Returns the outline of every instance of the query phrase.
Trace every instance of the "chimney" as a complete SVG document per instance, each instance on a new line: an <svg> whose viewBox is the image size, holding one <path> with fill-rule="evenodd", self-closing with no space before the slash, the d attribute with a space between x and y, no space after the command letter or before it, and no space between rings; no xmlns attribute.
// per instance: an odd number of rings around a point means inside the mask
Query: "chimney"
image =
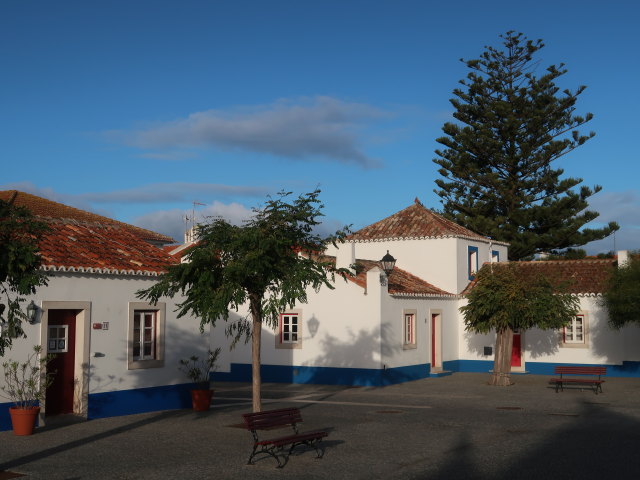
<svg viewBox="0 0 640 480"><path fill-rule="evenodd" d="M622 267L627 265L629 262L629 258L628 251L626 250L622 250L617 252L618 267Z"/></svg>
<svg viewBox="0 0 640 480"><path fill-rule="evenodd" d="M355 244L352 242L347 242L343 243L339 243L336 255L336 268L350 268L355 262Z"/></svg>
<svg viewBox="0 0 640 480"><path fill-rule="evenodd" d="M184 243L187 244L193 243L195 240L196 231L196 227L192 225L192 227L185 231L184 238Z"/></svg>

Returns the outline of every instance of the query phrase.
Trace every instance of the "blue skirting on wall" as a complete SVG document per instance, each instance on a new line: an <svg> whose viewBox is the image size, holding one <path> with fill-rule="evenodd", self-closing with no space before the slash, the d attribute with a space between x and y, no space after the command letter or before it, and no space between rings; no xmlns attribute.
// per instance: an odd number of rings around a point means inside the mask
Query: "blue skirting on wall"
<svg viewBox="0 0 640 480"><path fill-rule="evenodd" d="M371 369L297 366L267 365L261 365L261 377L263 382L338 385L369 386L384 386L428 377L429 371L429 364L422 364L388 369ZM230 372L217 372L211 375L213 381L232 381L251 382L251 365L233 363Z"/></svg>
<svg viewBox="0 0 640 480"><path fill-rule="evenodd" d="M624 362L620 365L596 364L578 364L572 363L568 364L543 362L534 362L528 361L525 365L526 372L530 374L541 375L554 375L554 367L561 365L564 366L585 366L590 367L601 366L607 368L607 376L614 377L640 377L640 362ZM493 361L475 360L454 360L456 361L443 362L443 369L455 372L489 373L493 368Z"/></svg>
<svg viewBox="0 0 640 480"><path fill-rule="evenodd" d="M88 401L88 418L91 419L150 412L155 411L176 409L191 408L191 399L189 390L193 388L193 384L184 384L163 386L90 394Z"/></svg>

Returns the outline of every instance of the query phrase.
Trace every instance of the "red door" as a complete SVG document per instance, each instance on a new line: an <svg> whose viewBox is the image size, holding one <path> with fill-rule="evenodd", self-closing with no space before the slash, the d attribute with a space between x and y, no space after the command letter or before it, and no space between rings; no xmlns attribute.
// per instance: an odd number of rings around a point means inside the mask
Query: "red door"
<svg viewBox="0 0 640 480"><path fill-rule="evenodd" d="M54 380L46 392L46 415L73 413L73 405L75 382L74 368L75 362L75 331L77 310L48 310L48 321L47 352L56 356L50 363L48 368L55 373Z"/></svg>
<svg viewBox="0 0 640 480"><path fill-rule="evenodd" d="M521 347L521 333L514 331L513 336L513 341L511 363L511 367L522 367L521 354L522 356Z"/></svg>
<svg viewBox="0 0 640 480"><path fill-rule="evenodd" d="M432 359L431 364L432 368L436 368L436 330L437 314L431 314L431 345Z"/></svg>

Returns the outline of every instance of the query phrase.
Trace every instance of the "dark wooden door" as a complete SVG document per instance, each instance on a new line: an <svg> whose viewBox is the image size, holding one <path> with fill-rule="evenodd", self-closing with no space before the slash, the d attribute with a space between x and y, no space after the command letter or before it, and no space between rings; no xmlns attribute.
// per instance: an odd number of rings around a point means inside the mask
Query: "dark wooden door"
<svg viewBox="0 0 640 480"><path fill-rule="evenodd" d="M46 415L73 413L73 406L75 383L74 367L75 363L75 335L77 310L48 310L48 321L47 352L56 356L49 364L49 371L55 371L54 381L46 391Z"/></svg>

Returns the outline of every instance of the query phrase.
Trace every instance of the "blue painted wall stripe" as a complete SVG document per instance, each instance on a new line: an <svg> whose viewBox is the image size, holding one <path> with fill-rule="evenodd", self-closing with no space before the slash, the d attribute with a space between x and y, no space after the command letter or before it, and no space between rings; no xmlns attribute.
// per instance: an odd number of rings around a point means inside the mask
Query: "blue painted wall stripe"
<svg viewBox="0 0 640 480"><path fill-rule="evenodd" d="M163 386L90 394L88 401L88 418L91 419L150 412L164 410L191 408L190 390L194 384L184 384Z"/></svg>
<svg viewBox="0 0 640 480"><path fill-rule="evenodd" d="M299 366L261 365L261 377L263 382L286 383L367 386L378 386L389 385L428 377L430 369L430 364L415 365L389 369L371 369ZM232 381L251 382L251 364L232 363L230 372L214 372L211 377L213 381Z"/></svg>

